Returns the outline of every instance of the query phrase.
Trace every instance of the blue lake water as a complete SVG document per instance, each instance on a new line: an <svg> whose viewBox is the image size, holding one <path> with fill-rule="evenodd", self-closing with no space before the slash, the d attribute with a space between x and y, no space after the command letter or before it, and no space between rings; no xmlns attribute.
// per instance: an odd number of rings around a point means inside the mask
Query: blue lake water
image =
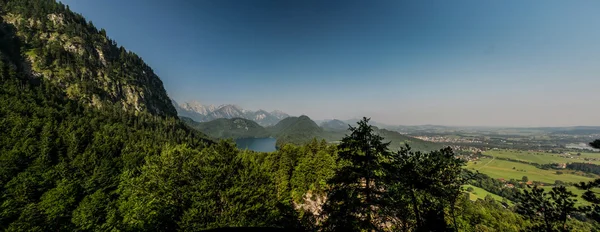
<svg viewBox="0 0 600 232"><path fill-rule="evenodd" d="M246 149L259 152L271 152L276 151L276 139L274 138L244 138L242 139L238 139L235 141L238 148L241 149Z"/></svg>

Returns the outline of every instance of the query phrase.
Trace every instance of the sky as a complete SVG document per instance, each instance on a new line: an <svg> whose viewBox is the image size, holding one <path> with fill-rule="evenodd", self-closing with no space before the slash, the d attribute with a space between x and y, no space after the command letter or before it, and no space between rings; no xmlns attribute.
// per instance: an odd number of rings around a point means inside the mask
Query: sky
<svg viewBox="0 0 600 232"><path fill-rule="evenodd" d="M181 103L194 100L207 104L235 104L247 109L281 110L292 115L307 115L314 119L348 119L366 116L377 122L398 125L511 126L555 126L600 125L600 62L600 0L565 1L561 0L448 1L438 0L403 1L397 0L359 1L350 0L302 1L273 0L269 1L191 0L180 1L130 0L64 0L70 9L83 15L98 27L106 29L108 36L143 58L161 78L170 97Z"/></svg>

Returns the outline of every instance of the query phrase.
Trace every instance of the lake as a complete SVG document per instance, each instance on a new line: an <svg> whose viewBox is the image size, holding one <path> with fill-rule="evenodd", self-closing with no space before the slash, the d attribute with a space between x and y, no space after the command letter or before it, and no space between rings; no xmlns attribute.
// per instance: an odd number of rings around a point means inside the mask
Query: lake
<svg viewBox="0 0 600 232"><path fill-rule="evenodd" d="M259 152L271 152L276 151L276 139L274 138L242 138L244 139L239 139L235 140L236 144L239 149L246 149Z"/></svg>

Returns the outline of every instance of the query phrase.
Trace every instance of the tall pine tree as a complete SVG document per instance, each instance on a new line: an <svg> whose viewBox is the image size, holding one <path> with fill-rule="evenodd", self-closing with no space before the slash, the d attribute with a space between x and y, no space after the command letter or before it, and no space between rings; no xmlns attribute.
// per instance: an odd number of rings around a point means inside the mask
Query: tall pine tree
<svg viewBox="0 0 600 232"><path fill-rule="evenodd" d="M339 156L338 160L343 166L329 182L331 189L328 195L328 199L323 208L325 219L323 223L324 230L331 231L345 231L376 230L383 224L378 214L383 202L382 187L385 172L382 164L389 158L390 154L388 149L389 143L383 142L384 138L376 134L373 127L368 124L370 118L363 118L356 127L350 126L349 130L351 134L343 138L339 148Z"/></svg>
<svg viewBox="0 0 600 232"><path fill-rule="evenodd" d="M582 209L587 215L589 217L599 222L600 222L600 197L598 197L597 193L598 188L600 188L600 179L596 179L593 181L587 182L581 182L575 186L580 189L586 191L582 194L582 198L588 202L593 203L589 206L583 206ZM598 139L588 144L592 147L600 150L600 139Z"/></svg>

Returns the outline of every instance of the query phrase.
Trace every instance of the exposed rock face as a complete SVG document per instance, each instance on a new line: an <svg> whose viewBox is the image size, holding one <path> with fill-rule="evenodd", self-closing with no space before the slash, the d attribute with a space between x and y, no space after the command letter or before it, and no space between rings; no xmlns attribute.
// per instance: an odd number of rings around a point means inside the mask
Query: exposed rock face
<svg viewBox="0 0 600 232"><path fill-rule="evenodd" d="M193 111L200 114L206 115L214 111L215 111L216 107L213 105L203 105L199 102L197 101L193 101L191 102L187 102L180 105L181 108L188 111Z"/></svg>
<svg viewBox="0 0 600 232"><path fill-rule="evenodd" d="M209 113L208 116L211 118L236 118L234 117L247 118L245 117L244 116L244 110L238 106L232 105L224 105L220 106L215 110Z"/></svg>
<svg viewBox="0 0 600 232"><path fill-rule="evenodd" d="M301 203L294 203L294 206L296 210L301 210L305 212L311 213L315 218L319 218L322 212L322 208L325 203L327 199L327 197L323 194L317 194L313 195L312 191L308 191L303 197L303 202Z"/></svg>
<svg viewBox="0 0 600 232"><path fill-rule="evenodd" d="M229 119L234 118L242 118L252 120L263 126L269 126L277 124L282 119L289 117L289 115L280 111L266 112L268 111L262 110L254 111L246 110L236 105L227 104L216 107L213 105L203 105L199 102L194 101L190 102L186 102L181 104L173 103L177 111L180 116L188 117L198 122L204 122L211 121L216 119L225 118Z"/></svg>
<svg viewBox="0 0 600 232"><path fill-rule="evenodd" d="M44 16L49 20L40 20L39 16L31 16L23 15L18 12L0 12L3 23L0 29L14 33L28 50L21 51L23 55L23 65L33 78L44 78L62 87L69 98L81 101L95 107L103 107L109 105L117 105L130 112L147 112L157 115L176 116L176 111L167 95L162 82L149 66L145 64L143 60L135 54L126 50L122 47L117 47L116 43L107 37L104 30L99 31L81 16L73 13L49 13Z"/></svg>
<svg viewBox="0 0 600 232"><path fill-rule="evenodd" d="M288 115L288 114L278 110L277 110L270 112L271 115L277 118L282 119L289 117L291 115Z"/></svg>

